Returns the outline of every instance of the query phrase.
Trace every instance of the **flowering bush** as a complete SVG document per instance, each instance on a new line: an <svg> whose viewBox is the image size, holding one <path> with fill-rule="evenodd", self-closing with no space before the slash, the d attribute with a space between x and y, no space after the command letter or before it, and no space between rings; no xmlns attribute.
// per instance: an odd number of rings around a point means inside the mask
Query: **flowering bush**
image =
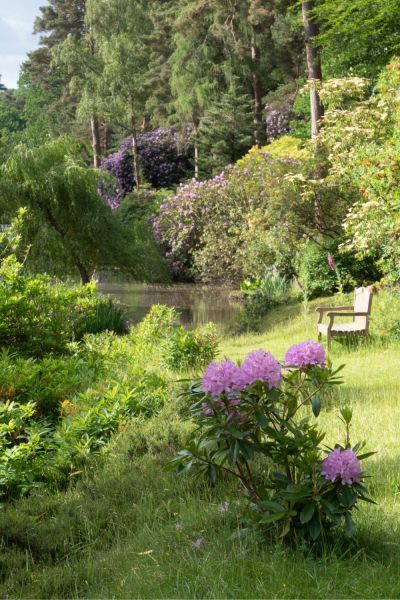
<svg viewBox="0 0 400 600"><path fill-rule="evenodd" d="M238 478L246 491L249 502L249 518L258 526L274 528L280 536L290 535L324 543L329 535L342 525L349 538L356 530L351 514L359 500L371 501L363 484L364 475L359 462L373 453L361 453L362 443L351 448L350 439L351 408L345 406L341 411L341 418L346 428L345 442L325 451L321 447L325 434L319 430L306 408L310 406L314 417L318 417L324 395L335 385L341 383L338 373L342 367L333 371L326 358L323 346L309 339L288 349L285 362L282 366L271 354L261 350L251 352L240 366L229 360L213 362L207 367L202 380L191 384L188 394L195 402L191 408L191 415L198 426L186 449L182 450L169 465L183 472L192 469L206 473L214 484L220 475L228 473ZM268 461L265 469L261 461Z"/></svg>
<svg viewBox="0 0 400 600"><path fill-rule="evenodd" d="M167 130L159 128L152 131L144 133L138 135L137 143L141 169L145 180L157 189L172 187L187 177L190 167L190 152L186 149L180 149L177 135L172 128ZM117 181L117 185L112 186L111 189L104 187L102 194L105 201L114 209L118 207L122 198L134 188L135 182L132 155L132 144L131 137L127 137L122 143L118 150L103 160L100 168L113 175Z"/></svg>
<svg viewBox="0 0 400 600"><path fill-rule="evenodd" d="M217 281L238 282L245 276L264 276L266 266L277 264L277 249L276 236L269 234L276 226L287 231L292 207L299 205L296 191L286 177L290 173L298 173L308 160L308 153L301 149L298 141L285 137L284 143L279 140L262 148L254 148L233 166L229 166L212 179L204 181L193 180L180 186L175 194L162 203L153 224L154 233L164 248L173 272L177 276L205 281ZM284 234L279 247L285 246L284 253L294 252L294 246L283 242ZM255 241L262 239L261 249L255 252ZM295 158L291 156L290 147Z"/></svg>
<svg viewBox="0 0 400 600"><path fill-rule="evenodd" d="M348 292L360 285L367 285L380 279L381 273L371 257L366 256L361 259L357 259L355 250L339 250L340 237L336 239L325 239L318 245L312 241L308 241L300 246L295 262L300 281L309 299L320 296L328 295L336 292Z"/></svg>

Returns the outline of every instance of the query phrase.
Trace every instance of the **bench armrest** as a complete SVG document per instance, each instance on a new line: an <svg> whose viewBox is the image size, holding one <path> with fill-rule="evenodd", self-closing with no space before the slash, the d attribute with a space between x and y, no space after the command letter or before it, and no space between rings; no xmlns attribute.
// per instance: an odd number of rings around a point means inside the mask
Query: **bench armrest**
<svg viewBox="0 0 400 600"><path fill-rule="evenodd" d="M370 313L366 312L344 312L338 311L340 312L330 312L328 313L329 321L328 328L327 328L329 333L334 325L334 321L335 317L354 317L352 318L359 316L367 317L367 320L370 316Z"/></svg>
<svg viewBox="0 0 400 600"><path fill-rule="evenodd" d="M349 306L330 306L318 307L314 310L319 313L319 318L318 323L321 323L323 319L323 314L325 313L329 313L333 311L351 311L355 310L353 305Z"/></svg>

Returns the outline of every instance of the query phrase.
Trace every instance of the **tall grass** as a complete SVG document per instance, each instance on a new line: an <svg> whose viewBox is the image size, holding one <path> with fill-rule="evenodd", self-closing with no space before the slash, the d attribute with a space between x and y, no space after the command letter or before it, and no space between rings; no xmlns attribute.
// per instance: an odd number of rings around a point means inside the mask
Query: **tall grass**
<svg viewBox="0 0 400 600"><path fill-rule="evenodd" d="M190 426L179 415L180 407L172 403L157 416L147 421L136 419L116 437L102 464L92 463L81 481L65 493L52 494L39 491L32 496L0 511L2 597L61 598L394 598L400 597L400 407L400 344L372 342L350 351L334 343L331 357L335 365L345 363L344 383L321 413L320 424L327 432L327 442L341 440L344 431L337 417L337 406L351 402L354 412L352 435L354 440L367 439L369 448L379 452L364 463L371 478L369 486L378 506L363 505L355 516L359 531L355 543L341 543L329 553L318 557L306 548L289 548L281 542L255 535L232 541L231 534L240 527L241 496L235 482L228 481L214 489L196 480L165 472L163 465L183 443ZM220 353L235 358L243 357L250 349L265 347L281 358L290 344L315 335L314 314L304 317L299 306L286 306L268 313L264 333L224 339ZM229 502L229 512L219 511L223 502ZM200 548L193 547L193 541L204 540Z"/></svg>

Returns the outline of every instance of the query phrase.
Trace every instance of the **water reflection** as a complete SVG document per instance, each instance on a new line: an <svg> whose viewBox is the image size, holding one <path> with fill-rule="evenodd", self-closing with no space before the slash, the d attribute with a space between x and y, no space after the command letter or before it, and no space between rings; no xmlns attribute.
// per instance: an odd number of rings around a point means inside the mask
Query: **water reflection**
<svg viewBox="0 0 400 600"><path fill-rule="evenodd" d="M210 286L195 284L178 284L170 286L134 284L126 283L100 283L99 287L102 292L115 297L121 302L129 319L133 322L139 322L147 313L153 304L164 304L177 309L181 315L180 319L182 324L188 327L194 327L205 323L212 322L219 326L225 327L232 322L239 309L237 304L230 302L229 297L230 290L226 287Z"/></svg>

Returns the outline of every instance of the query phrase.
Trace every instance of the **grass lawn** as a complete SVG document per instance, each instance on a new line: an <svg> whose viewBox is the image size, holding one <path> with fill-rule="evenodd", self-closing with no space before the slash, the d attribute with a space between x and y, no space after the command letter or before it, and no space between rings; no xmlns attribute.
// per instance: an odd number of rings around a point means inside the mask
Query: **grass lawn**
<svg viewBox="0 0 400 600"><path fill-rule="evenodd" d="M353 441L367 439L368 448L379 452L364 463L372 478L368 486L378 506L362 505L355 517L358 530L356 544L341 545L326 555L317 557L305 548L291 549L280 542L273 542L256 535L234 541L230 539L240 522L240 493L236 483L229 481L213 489L191 478L179 478L163 469L165 463L182 444L189 426L180 419L173 404L150 421L135 420L116 437L103 461L93 462L77 485L65 492L39 492L1 510L0 596L7 598L365 598L399 598L400 591L400 343L384 344L377 342L350 351L334 342L331 357L334 365L346 364L343 374L346 383L338 389L336 397L321 413L320 424L327 432L327 441L342 441L344 433L338 418L337 404L350 401L354 410ZM264 347L282 359L290 344L315 336L315 314L303 317L300 305L274 310L267 316L264 333L224 339L221 345L221 354L240 359L250 350ZM200 548L193 547L193 542L201 537L205 541ZM223 502L229 502L229 511L224 513L219 510Z"/></svg>

